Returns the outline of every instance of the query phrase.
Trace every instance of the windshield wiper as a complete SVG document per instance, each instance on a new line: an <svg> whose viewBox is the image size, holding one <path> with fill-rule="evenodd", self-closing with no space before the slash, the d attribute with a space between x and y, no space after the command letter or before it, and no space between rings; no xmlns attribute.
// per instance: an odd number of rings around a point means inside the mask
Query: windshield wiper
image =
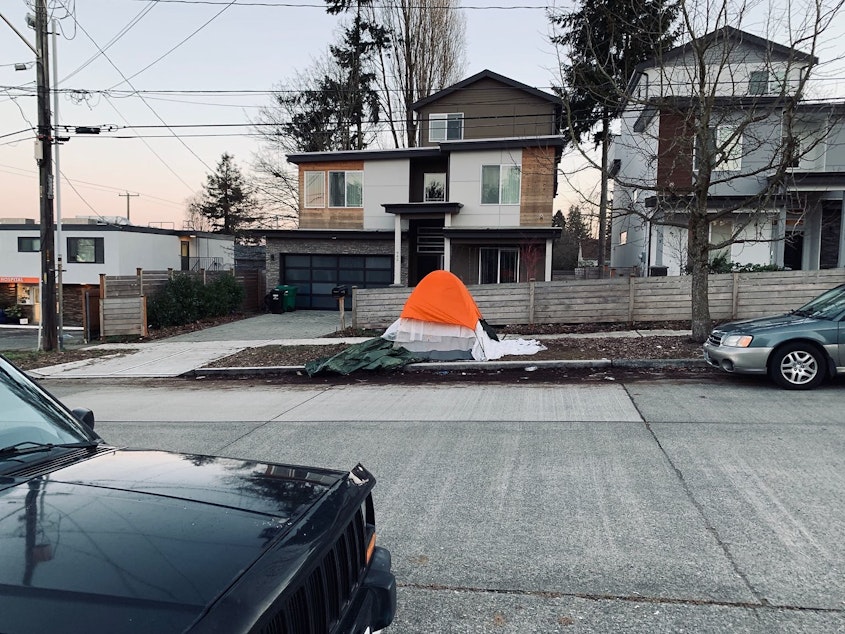
<svg viewBox="0 0 845 634"><path fill-rule="evenodd" d="M56 448L92 448L99 445L102 441L84 441L73 443L40 443L32 441L23 441L15 444L0 448L0 457L5 456L14 456L40 452L49 452Z"/></svg>

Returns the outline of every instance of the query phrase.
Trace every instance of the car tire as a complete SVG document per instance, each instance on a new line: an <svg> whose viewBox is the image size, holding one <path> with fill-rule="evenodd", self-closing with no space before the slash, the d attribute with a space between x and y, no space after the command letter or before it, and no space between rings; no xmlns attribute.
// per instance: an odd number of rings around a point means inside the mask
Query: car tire
<svg viewBox="0 0 845 634"><path fill-rule="evenodd" d="M778 348L772 355L769 366L769 375L776 384L785 389L805 390L817 387L825 380L827 372L827 367L825 355L818 347L808 343L791 343Z"/></svg>

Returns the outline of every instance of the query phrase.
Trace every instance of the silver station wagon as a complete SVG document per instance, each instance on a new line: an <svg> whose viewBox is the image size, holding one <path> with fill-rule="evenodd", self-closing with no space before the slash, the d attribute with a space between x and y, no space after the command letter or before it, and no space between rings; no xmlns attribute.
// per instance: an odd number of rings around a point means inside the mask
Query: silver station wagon
<svg viewBox="0 0 845 634"><path fill-rule="evenodd" d="M783 315L726 323L715 328L703 346L705 360L713 366L728 372L751 374L767 374L778 385L787 389L813 389L825 380L845 371L845 283L824 293L800 308Z"/></svg>

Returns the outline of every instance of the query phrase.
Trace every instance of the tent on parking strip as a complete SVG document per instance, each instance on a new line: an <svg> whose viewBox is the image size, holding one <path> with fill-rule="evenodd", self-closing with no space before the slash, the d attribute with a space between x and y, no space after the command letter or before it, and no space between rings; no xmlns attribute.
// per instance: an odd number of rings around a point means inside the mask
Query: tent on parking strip
<svg viewBox="0 0 845 634"><path fill-rule="evenodd" d="M384 339L394 342L394 348L402 347L416 356L428 359L445 360L472 359L481 361L496 359L506 355L524 355L533 354L546 348L534 340L499 340L494 331L486 324L474 300L461 280L449 271L437 270L426 275L414 289L405 304L399 318L381 335Z"/></svg>
<svg viewBox="0 0 845 634"><path fill-rule="evenodd" d="M304 364L308 375L335 373L346 375L359 370L394 370L416 361L474 359L480 361L497 359L505 355L530 355L546 348L534 340L517 339L500 341L494 331L484 321L474 300L462 282L450 272L439 270L427 275L412 292L405 304L400 316L381 336L353 345L331 357L320 358Z"/></svg>

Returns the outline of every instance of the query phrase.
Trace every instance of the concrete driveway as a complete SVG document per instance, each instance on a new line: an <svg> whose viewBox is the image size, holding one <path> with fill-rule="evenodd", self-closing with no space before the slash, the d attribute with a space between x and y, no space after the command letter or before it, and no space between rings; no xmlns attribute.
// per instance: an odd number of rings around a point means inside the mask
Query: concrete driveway
<svg viewBox="0 0 845 634"><path fill-rule="evenodd" d="M147 343L115 344L101 344L97 349L113 352L113 355L62 364L31 371L31 375L37 378L135 378L144 377L159 378L176 377L217 359L228 356L246 348L270 345L293 345L299 343L314 345L361 341L361 338L338 339L323 337L339 329L339 319L336 313L325 311L297 311L283 314L264 314L223 325Z"/></svg>

